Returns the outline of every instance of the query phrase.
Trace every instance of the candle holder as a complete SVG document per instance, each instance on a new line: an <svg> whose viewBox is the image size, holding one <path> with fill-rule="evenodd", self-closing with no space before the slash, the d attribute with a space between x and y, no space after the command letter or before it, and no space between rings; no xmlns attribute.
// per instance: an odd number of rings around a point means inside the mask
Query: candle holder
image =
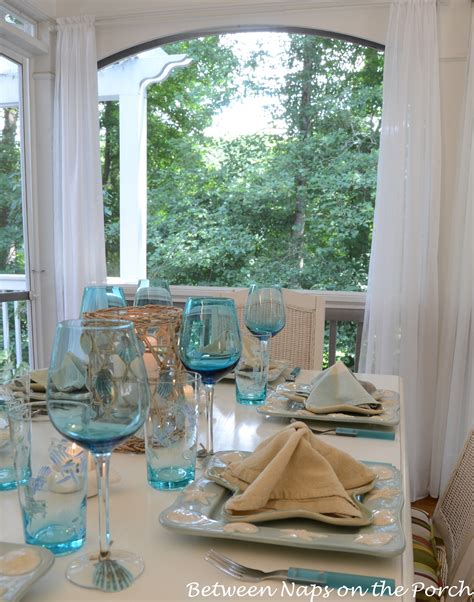
<svg viewBox="0 0 474 602"><path fill-rule="evenodd" d="M185 368L180 359L178 351L178 335L181 325L182 309L170 306L147 305L143 306L132 306L121 308L109 308L87 313L84 317L88 319L99 319L126 320L133 323L137 337L143 346L143 356L150 393L150 403L152 410L157 404L157 387L162 373L179 375L184 372ZM142 436L133 436L116 448L116 451L128 453L145 453L145 442Z"/></svg>
<svg viewBox="0 0 474 602"><path fill-rule="evenodd" d="M149 379L158 378L160 371L166 369L173 369L178 372L185 370L179 357L177 340L181 322L182 312L180 308L167 306L147 305L145 306L133 306L121 308L110 308L87 313L84 317L88 319L98 319L102 318L116 320L125 320L133 323L137 337L144 347L144 359Z"/></svg>

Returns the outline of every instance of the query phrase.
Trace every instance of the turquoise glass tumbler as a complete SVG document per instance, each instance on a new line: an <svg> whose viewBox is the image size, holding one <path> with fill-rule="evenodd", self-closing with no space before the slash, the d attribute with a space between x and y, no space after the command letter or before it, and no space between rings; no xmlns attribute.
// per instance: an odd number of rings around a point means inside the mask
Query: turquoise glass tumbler
<svg viewBox="0 0 474 602"><path fill-rule="evenodd" d="M266 346L262 347L258 338L250 335L242 335L243 351L241 358L235 370L236 392L236 399L239 404L244 405L262 405L266 399L268 378L268 355Z"/></svg>
<svg viewBox="0 0 474 602"><path fill-rule="evenodd" d="M146 457L148 482L151 487L161 490L174 490L183 488L194 480L198 437L198 415L201 384L201 377L198 373L170 372L162 372L156 385L152 385L152 397L150 411L145 426Z"/></svg>
<svg viewBox="0 0 474 602"><path fill-rule="evenodd" d="M13 451L10 436L10 432L7 409L10 403L14 402L14 398L10 391L3 385L0 389L0 491L10 490L16 488L16 476L13 461Z"/></svg>
<svg viewBox="0 0 474 602"><path fill-rule="evenodd" d="M39 409L44 409L44 403L15 404L9 411L9 418L20 506L22 513L25 543L45 547L56 555L63 555L76 551L84 544L86 536L86 513L88 470L88 453L76 444L60 438L49 422L38 422L33 425L32 418Z"/></svg>

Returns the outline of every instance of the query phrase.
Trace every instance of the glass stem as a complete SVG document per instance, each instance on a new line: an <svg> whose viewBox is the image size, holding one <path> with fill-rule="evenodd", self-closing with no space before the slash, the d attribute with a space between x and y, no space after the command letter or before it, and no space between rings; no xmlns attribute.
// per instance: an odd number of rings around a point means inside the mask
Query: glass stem
<svg viewBox="0 0 474 602"><path fill-rule="evenodd" d="M261 353L262 369L266 385L268 382L269 358L269 354L268 350L269 344L269 337L260 337L260 347Z"/></svg>
<svg viewBox="0 0 474 602"><path fill-rule="evenodd" d="M214 391L214 384L210 383L205 383L206 412L207 430L207 451L208 455L212 455L214 453L213 446L213 413Z"/></svg>
<svg viewBox="0 0 474 602"><path fill-rule="evenodd" d="M109 505L109 481L110 453L96 453L94 456L97 478L99 517L99 539L100 551L99 560L105 560L109 558L111 541L110 534Z"/></svg>

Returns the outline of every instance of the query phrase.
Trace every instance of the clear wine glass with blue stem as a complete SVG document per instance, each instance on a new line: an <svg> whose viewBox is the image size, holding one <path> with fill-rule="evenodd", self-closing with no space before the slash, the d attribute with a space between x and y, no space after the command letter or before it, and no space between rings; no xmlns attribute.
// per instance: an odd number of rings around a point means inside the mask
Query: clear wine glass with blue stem
<svg viewBox="0 0 474 602"><path fill-rule="evenodd" d="M178 347L181 361L188 370L201 374L206 396L207 447L203 455L210 455L214 454L213 445L213 408L215 383L234 368L240 359L241 351L241 342L240 331L234 301L226 298L189 298L184 308Z"/></svg>
<svg viewBox="0 0 474 602"><path fill-rule="evenodd" d="M268 373L268 348L269 340L277 334L284 328L286 321L284 300L281 287L277 285L266 285L252 284L249 290L244 312L244 321L246 326L251 333L259 338L261 347L261 356L265 358L266 366L265 368Z"/></svg>
<svg viewBox="0 0 474 602"><path fill-rule="evenodd" d="M95 460L98 484L100 548L98 555L94 557L89 554L79 557L68 567L66 575L69 580L78 585L110 592L125 589L143 572L144 566L141 556L121 550L110 550L111 540L109 524L109 464L112 450L140 429L144 423L149 409L149 390L143 358L143 347L137 338L131 322L118 320L91 319L66 321L58 324L52 351L48 376L47 403L50 420L56 429L65 437L91 452Z"/></svg>

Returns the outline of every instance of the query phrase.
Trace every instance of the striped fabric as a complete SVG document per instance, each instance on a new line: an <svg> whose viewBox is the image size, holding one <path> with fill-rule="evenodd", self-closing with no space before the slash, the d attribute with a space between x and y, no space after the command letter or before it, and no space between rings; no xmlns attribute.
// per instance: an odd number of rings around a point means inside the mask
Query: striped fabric
<svg viewBox="0 0 474 602"><path fill-rule="evenodd" d="M433 592L433 588L441 588L443 584L438 574L438 564L436 554L436 545L431 518L425 511L415 508L411 508L411 516L413 539L413 546L415 581L423 583L430 594ZM427 601L435 601L440 599L439 595L429 595L424 591L419 591L416 596L416 600Z"/></svg>

